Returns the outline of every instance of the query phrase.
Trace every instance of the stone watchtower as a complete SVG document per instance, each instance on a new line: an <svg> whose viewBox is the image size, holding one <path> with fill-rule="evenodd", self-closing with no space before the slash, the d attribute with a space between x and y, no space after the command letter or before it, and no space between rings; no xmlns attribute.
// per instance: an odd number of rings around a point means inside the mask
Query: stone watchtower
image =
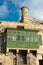
<svg viewBox="0 0 43 65"><path fill-rule="evenodd" d="M28 13L29 8L25 6L21 8L22 14L22 20L23 22L27 20L29 18Z"/></svg>
<svg viewBox="0 0 43 65"><path fill-rule="evenodd" d="M21 19L22 18L20 22L29 23L31 23L33 19L29 17L28 10L29 12L29 8L25 6L24 5L21 9L22 15Z"/></svg>
<svg viewBox="0 0 43 65"><path fill-rule="evenodd" d="M28 17L28 7L25 6L21 8L22 12L22 17L23 19L27 17Z"/></svg>

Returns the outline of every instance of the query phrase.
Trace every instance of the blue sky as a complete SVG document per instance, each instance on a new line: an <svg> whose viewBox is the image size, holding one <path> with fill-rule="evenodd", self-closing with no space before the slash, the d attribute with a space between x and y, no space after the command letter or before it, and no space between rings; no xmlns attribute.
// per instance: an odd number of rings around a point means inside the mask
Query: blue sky
<svg viewBox="0 0 43 65"><path fill-rule="evenodd" d="M9 21L20 21L21 17L21 12L20 8L25 5L28 7L29 7L29 15L30 17L39 19L43 20L43 0L0 0L0 20Z"/></svg>

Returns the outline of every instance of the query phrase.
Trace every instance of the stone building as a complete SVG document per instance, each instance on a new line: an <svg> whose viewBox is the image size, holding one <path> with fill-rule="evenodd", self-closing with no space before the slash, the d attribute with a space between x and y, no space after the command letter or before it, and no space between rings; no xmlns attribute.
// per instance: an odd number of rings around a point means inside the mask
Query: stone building
<svg viewBox="0 0 43 65"><path fill-rule="evenodd" d="M19 22L12 22L0 21L0 65L43 65L43 21L41 20L36 19L34 18L30 18L28 15L28 9L29 11L28 7L25 6L21 8L22 14L21 21Z"/></svg>

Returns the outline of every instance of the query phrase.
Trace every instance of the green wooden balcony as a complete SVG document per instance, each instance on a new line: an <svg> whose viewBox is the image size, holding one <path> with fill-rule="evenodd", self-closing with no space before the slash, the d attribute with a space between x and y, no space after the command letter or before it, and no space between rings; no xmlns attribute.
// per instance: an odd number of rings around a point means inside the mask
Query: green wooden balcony
<svg viewBox="0 0 43 65"><path fill-rule="evenodd" d="M41 37L42 36L38 35L38 31L25 30L19 30L11 29L7 29L7 47L10 48L28 48L35 49L39 48L39 46L41 43Z"/></svg>

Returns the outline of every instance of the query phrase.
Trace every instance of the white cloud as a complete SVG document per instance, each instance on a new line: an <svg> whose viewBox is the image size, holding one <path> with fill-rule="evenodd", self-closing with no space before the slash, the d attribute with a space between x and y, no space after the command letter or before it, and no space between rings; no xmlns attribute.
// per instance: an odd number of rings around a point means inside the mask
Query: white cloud
<svg viewBox="0 0 43 65"><path fill-rule="evenodd" d="M34 6L35 8L38 7L42 6L43 2L43 0L24 0L23 4L24 2L25 4L26 5L33 8Z"/></svg>
<svg viewBox="0 0 43 65"><path fill-rule="evenodd" d="M2 17L2 18L6 16L7 14L8 16L9 10L7 9L7 5L5 1L4 3L1 7L0 5L0 17Z"/></svg>
<svg viewBox="0 0 43 65"><path fill-rule="evenodd" d="M31 1L33 5L37 5L43 1L41 0L31 0Z"/></svg>
<svg viewBox="0 0 43 65"><path fill-rule="evenodd" d="M33 15L35 18L42 19L43 21L43 10L35 10L33 11Z"/></svg>
<svg viewBox="0 0 43 65"><path fill-rule="evenodd" d="M37 9L34 9L29 12L30 17L31 17L43 20L43 10L39 9L35 10Z"/></svg>
<svg viewBox="0 0 43 65"><path fill-rule="evenodd" d="M43 0L24 0L25 5L26 5L30 8L29 11L29 15L34 18L37 18L43 20Z"/></svg>

